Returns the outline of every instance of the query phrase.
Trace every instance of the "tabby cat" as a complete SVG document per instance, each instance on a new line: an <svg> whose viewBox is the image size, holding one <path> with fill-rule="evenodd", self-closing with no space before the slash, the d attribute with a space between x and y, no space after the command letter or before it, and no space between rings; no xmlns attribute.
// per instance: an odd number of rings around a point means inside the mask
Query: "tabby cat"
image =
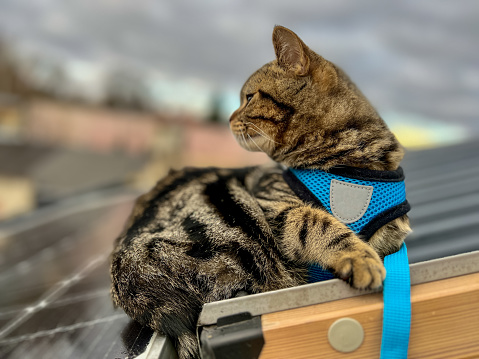
<svg viewBox="0 0 479 359"><path fill-rule="evenodd" d="M380 288L386 273L382 263L382 257L398 250L410 229L407 216L403 215L378 229L367 243L344 224L327 212L299 199L281 176L284 167L328 170L337 166L349 166L374 170L396 170L403 155L403 149L374 109L343 71L308 48L296 34L284 27L276 26L272 35L276 59L256 71L246 82L241 91L241 106L231 115L230 128L241 146L250 151L263 151L277 163L269 165L237 169L204 168L173 171L150 191L138 199L125 229L116 241L111 261L112 296L114 303L135 320L169 336L175 344L180 358L196 358L199 354L195 330L198 315L204 303L234 297L242 292L257 293L305 284L308 263L317 263L357 288Z"/></svg>

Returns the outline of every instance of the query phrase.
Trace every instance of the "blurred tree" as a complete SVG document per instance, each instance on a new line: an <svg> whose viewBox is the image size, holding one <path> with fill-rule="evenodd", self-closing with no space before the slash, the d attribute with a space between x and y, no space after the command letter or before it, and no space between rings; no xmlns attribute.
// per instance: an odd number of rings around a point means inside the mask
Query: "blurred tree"
<svg viewBox="0 0 479 359"><path fill-rule="evenodd" d="M39 90L42 94L56 98L68 99L73 97L70 92L70 85L64 69L59 65L50 64L50 70L41 83L38 83L37 86Z"/></svg>
<svg viewBox="0 0 479 359"><path fill-rule="evenodd" d="M207 118L209 122L215 123L219 123L224 122L224 118L221 111L222 98L220 94L216 92L212 95L212 98L210 108L210 112Z"/></svg>
<svg viewBox="0 0 479 359"><path fill-rule="evenodd" d="M21 97L27 97L33 94L34 90L24 79L21 75L16 66L13 57L8 48L8 44L0 40L0 92L4 92L13 94L17 95Z"/></svg>
<svg viewBox="0 0 479 359"><path fill-rule="evenodd" d="M105 88L105 104L112 107L121 108L128 108L132 109L143 110L147 108L149 99L147 87L143 82L140 76L131 71L117 68L109 72L107 76Z"/></svg>

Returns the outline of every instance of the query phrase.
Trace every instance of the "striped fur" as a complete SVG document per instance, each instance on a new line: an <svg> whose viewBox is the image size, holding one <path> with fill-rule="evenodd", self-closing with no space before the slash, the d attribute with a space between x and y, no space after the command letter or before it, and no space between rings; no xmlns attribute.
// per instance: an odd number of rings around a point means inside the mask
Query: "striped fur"
<svg viewBox="0 0 479 359"><path fill-rule="evenodd" d="M138 199L125 229L116 242L111 260L112 296L115 305L122 307L130 317L169 336L175 342L180 358L195 358L199 356L195 331L197 317L204 303L233 297L243 292L258 293L306 283L306 265L315 261L358 288L379 288L385 276L381 258L397 250L410 230L407 215L392 221L377 231L367 244L342 223L326 212L300 200L283 180L281 165L294 167L327 169L337 165L346 165L379 170L395 170L403 155L402 148L371 105L341 70L312 51L290 30L277 26L272 34L277 60L265 65L250 77L241 90L241 107L231 115L230 126L239 143L247 149L265 152L279 164L239 169L187 169L172 172L150 191Z"/></svg>

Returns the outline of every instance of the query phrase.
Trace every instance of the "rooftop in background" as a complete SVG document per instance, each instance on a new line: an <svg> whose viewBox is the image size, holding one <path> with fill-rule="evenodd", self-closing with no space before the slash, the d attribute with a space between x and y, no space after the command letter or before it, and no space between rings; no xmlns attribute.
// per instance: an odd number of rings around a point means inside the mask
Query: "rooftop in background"
<svg viewBox="0 0 479 359"><path fill-rule="evenodd" d="M28 145L10 145L0 144L0 176L15 177L23 177L31 180L36 193L37 200L41 203L47 203L82 193L107 187L116 186L124 183L137 171L144 165L146 158L126 156L120 153L97 153L40 147Z"/></svg>

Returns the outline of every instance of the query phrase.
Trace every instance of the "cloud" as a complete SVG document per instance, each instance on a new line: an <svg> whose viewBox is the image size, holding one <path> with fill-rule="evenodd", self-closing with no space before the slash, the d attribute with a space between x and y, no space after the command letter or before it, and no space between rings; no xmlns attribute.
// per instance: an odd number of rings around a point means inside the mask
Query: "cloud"
<svg viewBox="0 0 479 359"><path fill-rule="evenodd" d="M434 0L391 2L376 0L354 0L300 1L280 0L244 1L234 0L226 2L221 0L196 1L100 0L0 0L0 34L7 35L17 43L39 53L77 61L99 63L108 68L117 64L165 74L175 81L194 78L212 87L239 88L248 75L264 63L273 59L271 32L275 23L287 26L299 33L308 45L344 68L379 108L425 112L430 117L441 117L446 120L457 110L459 120L474 123L479 112L479 104L471 106L471 99L477 99L479 92L474 80L468 80L471 74L477 73L479 58L477 47L479 36L476 16L479 6L476 0L461 0L453 2L438 2ZM468 111L452 108L446 114L436 109L436 104L445 100L452 105L466 102Z"/></svg>

